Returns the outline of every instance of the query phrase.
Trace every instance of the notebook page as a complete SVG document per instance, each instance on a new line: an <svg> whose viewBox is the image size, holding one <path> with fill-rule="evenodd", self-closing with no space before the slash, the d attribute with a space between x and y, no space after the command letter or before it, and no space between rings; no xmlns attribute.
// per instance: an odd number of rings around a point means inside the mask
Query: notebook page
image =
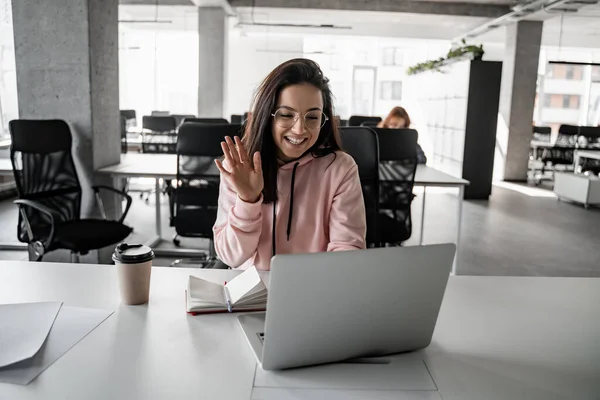
<svg viewBox="0 0 600 400"><path fill-rule="evenodd" d="M200 300L200 302L211 303L222 305L225 305L223 285L207 281L203 279L190 275L189 278L189 286L190 298L194 300Z"/></svg>
<svg viewBox="0 0 600 400"><path fill-rule="evenodd" d="M227 286L232 304L235 304L247 296L250 296L259 292L265 289L265 287L259 274L254 266L253 266L227 283Z"/></svg>

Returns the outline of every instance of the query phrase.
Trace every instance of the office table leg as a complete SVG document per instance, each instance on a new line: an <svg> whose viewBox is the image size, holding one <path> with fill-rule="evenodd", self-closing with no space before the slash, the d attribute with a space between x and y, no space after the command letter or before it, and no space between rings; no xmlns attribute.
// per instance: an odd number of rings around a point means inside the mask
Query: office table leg
<svg viewBox="0 0 600 400"><path fill-rule="evenodd" d="M155 197L155 223L156 235L147 241L145 245L154 249L162 240L161 234L162 226L161 220L160 197L160 178L155 178L155 192L156 190ZM155 255L157 252L155 249Z"/></svg>
<svg viewBox="0 0 600 400"><path fill-rule="evenodd" d="M457 224L456 247L456 253L452 269L452 275L456 275L457 269L459 262L460 246L459 248L460 243L462 220L462 214L464 198L464 185L459 186L458 201L458 217Z"/></svg>
<svg viewBox="0 0 600 400"><path fill-rule="evenodd" d="M420 232L419 245L423 245L424 229L425 210L426 190L426 186L423 187L422 202L421 221Z"/></svg>
<svg viewBox="0 0 600 400"><path fill-rule="evenodd" d="M156 177L155 182L155 199L156 207L155 211L156 225L156 234L160 239L162 231L161 218L160 193L160 179Z"/></svg>

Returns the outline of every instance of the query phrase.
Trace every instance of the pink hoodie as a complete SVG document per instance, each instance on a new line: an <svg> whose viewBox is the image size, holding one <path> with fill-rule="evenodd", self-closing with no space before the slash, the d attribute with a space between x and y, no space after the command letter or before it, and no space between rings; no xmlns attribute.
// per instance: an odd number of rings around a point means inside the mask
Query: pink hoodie
<svg viewBox="0 0 600 400"><path fill-rule="evenodd" d="M273 236L273 204L262 204L262 196L257 203L248 203L241 200L226 180L221 179L217 219L213 228L216 253L223 262L232 267L245 269L253 265L259 270L269 270L272 254L304 253L365 249L366 222L364 202L356 163L349 154L340 151L317 159L309 154L296 161L280 166L278 173L278 190L279 198L276 203L275 232ZM294 183L293 192L291 187L292 179ZM289 206L293 201L293 211Z"/></svg>

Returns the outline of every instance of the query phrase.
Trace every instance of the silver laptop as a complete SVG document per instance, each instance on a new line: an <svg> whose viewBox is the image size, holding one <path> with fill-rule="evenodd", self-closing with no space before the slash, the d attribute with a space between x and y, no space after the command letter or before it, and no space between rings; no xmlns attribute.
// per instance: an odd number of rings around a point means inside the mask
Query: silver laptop
<svg viewBox="0 0 600 400"><path fill-rule="evenodd" d="M411 351L427 347L430 343L453 261L456 247L453 243L412 247L400 247L307 254L276 255L272 260L266 313L239 315L238 320L259 362L265 370L282 369Z"/></svg>

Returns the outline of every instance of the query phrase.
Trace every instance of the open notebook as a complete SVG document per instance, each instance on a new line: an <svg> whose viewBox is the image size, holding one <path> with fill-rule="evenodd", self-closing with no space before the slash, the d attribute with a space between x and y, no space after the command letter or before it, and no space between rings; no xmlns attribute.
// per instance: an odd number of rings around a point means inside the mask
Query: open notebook
<svg viewBox="0 0 600 400"><path fill-rule="evenodd" d="M267 295L267 289L255 267L251 267L230 281L225 284L214 283L191 275L189 277L186 297L187 301L187 312L194 314L224 312L257 311L262 311L266 310Z"/></svg>

